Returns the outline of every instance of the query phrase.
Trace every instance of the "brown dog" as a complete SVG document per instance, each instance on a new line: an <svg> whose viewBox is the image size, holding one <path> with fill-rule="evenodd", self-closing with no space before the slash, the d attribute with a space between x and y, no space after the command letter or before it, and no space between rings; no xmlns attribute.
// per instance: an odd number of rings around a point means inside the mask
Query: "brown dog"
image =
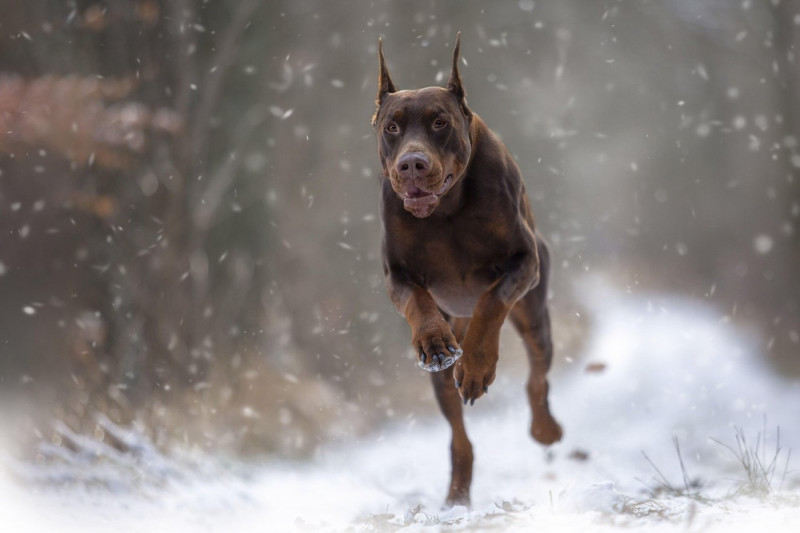
<svg viewBox="0 0 800 533"><path fill-rule="evenodd" d="M527 389L533 416L531 434L539 443L550 444L562 438L561 428L549 411L546 375L552 360L550 321L546 303L549 262L548 249L534 231L534 220L519 169L503 143L467 105L458 69L460 32L456 40L450 78L446 88L434 87L397 91L386 68L381 40L378 45L380 69L377 110L373 118L382 169L387 179L382 180L383 266L388 293L397 309L404 314L412 330L412 344L419 356L419 366L431 372L437 402L452 428L451 460L452 470L447 504L468 504L474 454L463 424L462 403L473 402L487 392L494 379L498 359L500 328L508 315L524 340L531 366Z"/></svg>

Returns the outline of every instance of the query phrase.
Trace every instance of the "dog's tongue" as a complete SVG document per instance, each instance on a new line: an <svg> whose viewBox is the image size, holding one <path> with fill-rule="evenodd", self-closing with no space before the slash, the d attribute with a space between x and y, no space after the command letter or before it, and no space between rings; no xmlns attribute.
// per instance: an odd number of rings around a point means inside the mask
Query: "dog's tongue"
<svg viewBox="0 0 800 533"><path fill-rule="evenodd" d="M413 215L418 218L424 218L430 216L439 202L439 197L434 194L427 194L429 195L408 197L404 198L404 208Z"/></svg>

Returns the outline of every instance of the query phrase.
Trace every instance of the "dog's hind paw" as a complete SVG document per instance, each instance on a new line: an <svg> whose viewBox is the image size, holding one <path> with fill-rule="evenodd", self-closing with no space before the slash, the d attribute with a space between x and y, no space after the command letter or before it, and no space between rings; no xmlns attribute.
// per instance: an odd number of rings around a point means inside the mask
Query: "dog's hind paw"
<svg viewBox="0 0 800 533"><path fill-rule="evenodd" d="M563 431L560 425L551 415L548 414L543 416L535 417L531 426L531 436L538 442L545 445L550 445L562 439Z"/></svg>
<svg viewBox="0 0 800 533"><path fill-rule="evenodd" d="M448 345L448 350L450 354L441 353L428 356L424 353L420 353L418 366L424 370L431 372L438 372L446 369L453 365L463 355L463 350Z"/></svg>

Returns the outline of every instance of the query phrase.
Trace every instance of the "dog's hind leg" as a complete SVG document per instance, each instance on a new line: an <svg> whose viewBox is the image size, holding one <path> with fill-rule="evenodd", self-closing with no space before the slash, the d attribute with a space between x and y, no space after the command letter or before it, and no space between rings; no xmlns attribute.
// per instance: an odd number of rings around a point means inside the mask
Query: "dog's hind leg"
<svg viewBox="0 0 800 533"><path fill-rule="evenodd" d="M553 351L549 313L547 307L547 289L549 274L549 253L545 244L537 238L540 260L540 283L516 303L510 314L511 321L523 339L530 363L530 372L527 389L533 419L531 427L531 434L535 440L543 444L551 444L561 439L563 430L550 412L548 398L549 385L546 376L552 361Z"/></svg>
<svg viewBox="0 0 800 533"><path fill-rule="evenodd" d="M457 390L454 385L453 366L443 371L431 373L435 395L440 408L451 427L452 434L451 449L451 480L446 501L446 505L470 505L470 488L472 477L473 455L472 446L467 436L463 419L462 403ZM470 319L460 318L448 319L459 343L462 341Z"/></svg>

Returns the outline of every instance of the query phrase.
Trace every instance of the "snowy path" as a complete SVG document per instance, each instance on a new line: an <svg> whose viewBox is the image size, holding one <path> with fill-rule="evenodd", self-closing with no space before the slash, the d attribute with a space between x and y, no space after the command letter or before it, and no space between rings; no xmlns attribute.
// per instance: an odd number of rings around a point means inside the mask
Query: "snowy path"
<svg viewBox="0 0 800 533"><path fill-rule="evenodd" d="M598 296L608 309L598 315L585 361L553 376L552 409L565 428L565 439L548 452L530 440L521 376L500 375L505 385L493 387L494 399L469 411L468 429L476 450L472 509L440 510L449 471L446 453L450 435L442 418L400 423L358 443L326 450L313 463L293 464L208 466L195 470L156 460L127 469L128 474L167 480L165 484L121 482L118 490L90 489L85 482L48 489L27 490L0 479L0 530L12 532L32 531L205 532L314 530L395 531L481 530L614 531L633 526L651 531L797 531L800 526L800 476L790 461L789 472L783 480L787 449L800 452L800 384L781 380L757 359L759 347L706 307L688 301L655 297L651 300L609 293ZM733 493L745 487L746 473L732 453L710 437L736 448L734 427L741 427L752 449L760 431L765 438L758 451L769 461L776 446L776 427L780 427L782 451L771 482L772 494L753 496ZM686 491L673 438L678 439L688 478L700 482ZM658 490L657 473L642 451L676 490ZM586 362L604 363L607 369L594 374L583 371ZM124 466L99 475L126 475Z"/></svg>

